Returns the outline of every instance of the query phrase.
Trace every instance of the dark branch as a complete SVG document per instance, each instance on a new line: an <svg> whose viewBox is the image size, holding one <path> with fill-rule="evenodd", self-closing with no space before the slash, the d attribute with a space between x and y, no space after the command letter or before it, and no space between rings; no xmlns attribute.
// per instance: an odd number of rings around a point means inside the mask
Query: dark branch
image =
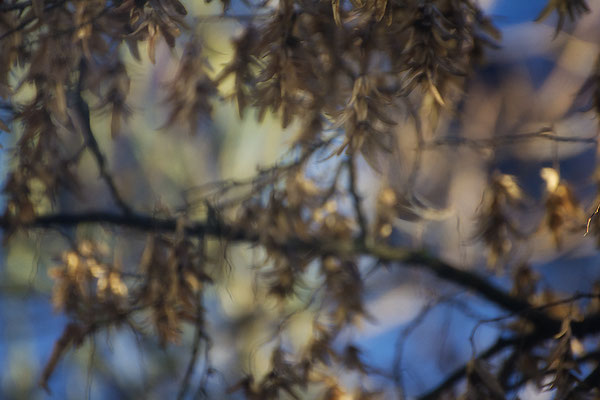
<svg viewBox="0 0 600 400"><path fill-rule="evenodd" d="M440 278L444 280L472 290L482 297L508 311L515 313L521 313L524 317L543 329L555 332L560 329L560 322L549 317L541 311L536 309L528 302L511 295L491 284L484 278L473 272L460 269L422 251L409 251L383 246L367 247L362 252L386 261L394 261L416 266L423 266Z"/></svg>
<svg viewBox="0 0 600 400"><path fill-rule="evenodd" d="M534 332L509 338L500 338L486 350L479 354L478 359L488 359L496 355L502 351L513 346L517 346L524 351L547 339L553 335L547 332L535 330ZM467 362L456 369L442 382L438 386L426 393L418 397L417 400L431 400L438 399L441 394L452 387L466 376L467 370Z"/></svg>
<svg viewBox="0 0 600 400"><path fill-rule="evenodd" d="M518 351L522 354L533 347L554 336L554 333L547 331L538 329L531 333L507 339L500 338L497 342L478 356L479 359L487 359L512 346L518 346ZM418 398L418 400L432 400L437 399L440 395L466 376L467 368L467 363L453 371L443 382L442 382L435 388ZM571 328L574 335L581 338L587 336L600 332L600 313L596 313L588 316L580 321L575 321L571 323ZM600 376L600 371L598 366L587 378L582 383L587 382L597 382L595 375ZM589 357L582 358L581 361L591 359L598 354L591 352ZM580 390L575 387L573 391Z"/></svg>
<svg viewBox="0 0 600 400"><path fill-rule="evenodd" d="M473 291L483 298L510 312L519 313L538 327L552 334L560 330L561 322L549 317L541 311L536 309L528 302L513 296L490 283L484 278L473 272L460 269L422 251L409 250L361 241L345 240L325 240L321 239L307 240L296 237L287 240L283 247L296 250L308 250L322 254L364 255L373 257L382 261L393 262L416 268L425 268L443 280ZM175 218L158 218L132 212L124 215L108 212L91 212L78 214L54 214L36 217L33 221L14 227L5 218L0 226L5 229L18 228L41 228L75 226L82 224L99 223L110 224L145 231L162 231L171 232L175 231L177 222ZM224 222L216 218L212 218L208 221L201 221L189 224L186 228L186 233L195 236L213 236L233 241L239 241L260 244L260 234ZM577 335L576 323L573 323L573 333Z"/></svg>
<svg viewBox="0 0 600 400"><path fill-rule="evenodd" d="M311 241L294 238L289 240L283 246L296 249L305 249L324 254L364 255L376 258L382 261L395 262L408 266L427 269L442 279L473 291L479 296L506 310L522 316L535 324L536 329L531 333L505 339L501 338L491 347L479 354L478 358L484 359L492 357L507 348L518 345L521 350L533 347L552 337L560 328L561 322L550 317L527 302L512 296L491 284L476 273L459 269L422 251L415 251L350 240L335 241L315 240ZM0 227L7 229L18 228L25 229L63 227L84 224L109 224L142 231L151 231L174 232L177 226L176 219L155 217L136 213L122 214L111 212L91 212L78 214L55 214L39 216L30 222L16 227L11 225L8 219L0 219ZM186 226L186 234L200 237L211 236L233 241L246 242L257 244L260 240L259 234L236 227L213 217L210 221L199 221ZM595 313L579 321L572 321L571 328L575 337L585 337L600 331L600 313ZM456 370L434 389L420 397L420 399L433 399L465 377L467 368L465 364Z"/></svg>

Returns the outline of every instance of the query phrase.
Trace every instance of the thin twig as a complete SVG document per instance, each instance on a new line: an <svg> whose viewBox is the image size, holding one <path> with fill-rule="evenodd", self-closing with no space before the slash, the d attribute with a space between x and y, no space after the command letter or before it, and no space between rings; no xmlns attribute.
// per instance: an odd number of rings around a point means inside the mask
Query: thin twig
<svg viewBox="0 0 600 400"><path fill-rule="evenodd" d="M392 373L395 383L397 384L401 399L405 398L405 393L403 379L403 373L402 369L404 346L411 333L419 326L420 326L430 312L439 304L447 299L445 296L426 303L421 309L415 318L403 328L397 337L393 362Z"/></svg>
<svg viewBox="0 0 600 400"><path fill-rule="evenodd" d="M288 162L280 161L268 167L258 169L257 173L253 176L245 179L235 180L223 180L210 182L194 187L188 189L184 192L186 196L190 198L189 203L205 203L210 200L216 203L221 210L232 206L236 206L248 197L251 193L231 198L225 197L230 191L248 186L252 186L252 193L259 191L282 177L295 171L320 149L325 148L335 139L330 137L329 139L316 141L310 145L304 147L302 153L294 159ZM193 198L196 194L199 198Z"/></svg>
<svg viewBox="0 0 600 400"><path fill-rule="evenodd" d="M222 378L223 378L222 374L211 365L210 357L211 341L209 337L206 337L204 345L204 370L201 378L197 388L193 397L193 399L197 399L203 397L207 397L206 388L207 390L208 379L212 376L216 374Z"/></svg>
<svg viewBox="0 0 600 400"><path fill-rule="evenodd" d="M108 171L105 158L96 140L91 127L89 107L82 97L83 82L86 70L85 62L82 58L80 65L80 74L77 86L73 93L73 97L74 101L73 108L70 112L74 125L79 129L88 148L94 157L101 177L104 181L108 188L114 201L124 214L130 214L132 211L128 204L126 203L117 188L112 176Z"/></svg>
<svg viewBox="0 0 600 400"><path fill-rule="evenodd" d="M479 321L477 325L473 328L473 332L480 326L487 323L491 323L500 322L507 319L515 317L523 313L533 310L543 310L565 304L572 303L579 300L586 299L591 299L600 298L600 294L596 293L576 293L575 295L562 299L554 301L537 306L533 306L528 310L523 310L517 314L513 313L508 314L493 318L485 319Z"/></svg>
<svg viewBox="0 0 600 400"><path fill-rule="evenodd" d="M554 142L593 144L598 144L598 137L586 137L566 136L556 135L551 128L543 128L537 131L519 134L505 135L487 139L471 139L463 137L448 137L436 139L425 143L425 149L433 149L442 146L464 146L476 148L494 148L499 146L519 144L519 142L538 139L548 140Z"/></svg>
<svg viewBox="0 0 600 400"><path fill-rule="evenodd" d="M238 21L251 21L255 19L272 17L274 15L271 13L264 13L262 14L211 14L197 15L194 19L199 22L216 22L214 23L222 22L227 20Z"/></svg>
<svg viewBox="0 0 600 400"><path fill-rule="evenodd" d="M357 176L355 162L356 162L355 157L351 156L347 159L348 172L349 174L349 191L353 200L353 204L354 212L358 222L360 230L358 240L363 242L367 235L367 224L366 219L362 211L361 204L362 199L358 192L357 185Z"/></svg>
<svg viewBox="0 0 600 400"><path fill-rule="evenodd" d="M190 381L193 374L198 357L201 340L204 336L201 328L201 325L198 321L195 326L195 330L194 337L192 344L192 350L185 374L181 384L177 398L178 400L182 400L187 392L190 385Z"/></svg>
<svg viewBox="0 0 600 400"><path fill-rule="evenodd" d="M497 354L506 348L523 343L531 345L548 337L537 332L536 332L523 336L518 336L508 339L500 338L493 344L480 354L477 358L482 360L487 359ZM434 400L439 398L441 394L448 390L465 377L468 369L467 362L465 364L457 368L443 381L430 391L418 397L417 400Z"/></svg>

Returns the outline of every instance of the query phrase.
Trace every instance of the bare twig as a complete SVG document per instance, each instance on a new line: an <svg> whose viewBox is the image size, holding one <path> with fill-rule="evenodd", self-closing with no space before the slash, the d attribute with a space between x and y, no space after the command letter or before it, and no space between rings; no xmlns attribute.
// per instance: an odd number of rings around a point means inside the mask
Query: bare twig
<svg viewBox="0 0 600 400"><path fill-rule="evenodd" d="M596 293L576 293L575 295L562 299L550 302L537 306L533 306L528 310L523 310L518 313L512 313L493 318L485 319L480 320L473 329L471 336L472 339L475 334L476 330L483 324L500 322L511 318L516 317L524 313L534 310L543 310L561 305L575 302L579 300L586 299L590 299L599 298L600 294Z"/></svg>
<svg viewBox="0 0 600 400"><path fill-rule="evenodd" d="M80 74L77 86L73 93L73 97L74 101L73 108L69 110L70 115L74 125L79 129L88 148L94 157L101 177L108 187L114 201L123 213L127 214L131 213L131 209L118 190L112 176L107 169L105 158L96 140L91 127L89 107L82 97L81 93L86 70L85 61L82 60L80 64Z"/></svg>
<svg viewBox="0 0 600 400"><path fill-rule="evenodd" d="M577 385L569 392L565 398L569 400L574 399L572 400L583 398L577 396L596 388L600 388L600 363L592 371L592 372L588 374L586 378Z"/></svg>
<svg viewBox="0 0 600 400"><path fill-rule="evenodd" d="M446 137L433 140L425 143L425 148L430 149L442 146L465 146L480 149L514 145L524 141L539 139L555 142L590 144L598 144L598 137L588 137L566 136L556 135L553 129L549 128L543 128L538 131L511 135L504 135L486 139L471 139L464 137Z"/></svg>
<svg viewBox="0 0 600 400"><path fill-rule="evenodd" d="M403 379L403 373L402 369L404 346L408 338L415 329L420 326L430 312L440 303L448 299L445 295L444 297L438 298L426 303L421 309L415 318L401 330L396 340L395 350L393 364L392 373L394 380L398 387L398 391L401 399L405 398L405 393Z"/></svg>
<svg viewBox="0 0 600 400"><path fill-rule="evenodd" d="M194 338L192 344L192 349L189 362L188 363L184 377L180 386L179 392L177 396L177 400L182 400L187 392L190 386L190 381L193 374L198 357L201 341L204 336L201 327L201 325L198 321L195 326Z"/></svg>
<svg viewBox="0 0 600 400"><path fill-rule="evenodd" d="M312 156L320 149L325 148L335 139L330 137L329 139L317 141L311 145L305 147L300 155L289 161L282 160L270 166L258 169L257 173L253 176L245 179L235 180L222 180L210 182L190 188L185 191L186 196L190 198L189 202L193 204L209 200L214 201L218 201L217 205L220 209L224 209L232 205L237 205L242 201L247 198L248 194L236 197L226 197L227 194L234 189L248 187L252 187L252 193L259 191L270 184L283 177L294 172L299 168ZM288 153L295 149L293 147Z"/></svg>
<svg viewBox="0 0 600 400"><path fill-rule="evenodd" d="M528 335L518 336L506 339L504 338L500 338L493 344L480 354L477 358L483 360L494 356L503 350L512 346L527 344L529 347L547 338L549 336L547 335L536 331ZM448 390L465 377L467 373L468 366L465 364L455 369L444 381L443 381L430 391L418 397L417 400L434 400L439 398L441 394Z"/></svg>
<svg viewBox="0 0 600 400"><path fill-rule="evenodd" d="M347 161L348 170L349 176L349 191L351 195L353 202L353 206L356 218L359 225L360 232L359 233L359 240L363 242L366 237L367 233L367 224L366 219L362 211L361 204L361 197L357 190L357 176L355 163L356 161L354 156L350 156Z"/></svg>
<svg viewBox="0 0 600 400"><path fill-rule="evenodd" d="M199 15L194 18L199 22L212 22L217 23L222 22L227 20L236 21L251 21L255 19L266 18L272 17L273 14L269 13L258 14L211 14Z"/></svg>

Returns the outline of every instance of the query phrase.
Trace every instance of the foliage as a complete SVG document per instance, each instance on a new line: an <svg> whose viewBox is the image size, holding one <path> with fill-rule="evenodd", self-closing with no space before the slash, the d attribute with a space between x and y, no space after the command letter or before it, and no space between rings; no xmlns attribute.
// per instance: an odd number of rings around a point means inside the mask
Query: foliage
<svg viewBox="0 0 600 400"><path fill-rule="evenodd" d="M446 380L418 395L423 400L459 394L463 399L511 399L527 384L552 392L556 399L578 399L598 397L599 361L596 340L600 327L597 286L585 292L565 293L545 285L528 248L541 245L546 258L557 258L566 247L600 237L598 205L560 174L560 145L596 146L596 138L559 134L553 125L571 117L584 118L600 111L599 63L592 69L571 107L544 120L526 134L523 115L511 119L509 105L497 119L509 134L469 135L468 107L479 82L490 86L483 72L501 41L501 33L473 0L385 0L244 2L242 6L222 0L222 14L192 16L180 0L0 0L0 99L7 114L1 114L0 129L10 133L14 146L4 186L6 205L1 221L6 249L25 235L63 235L65 246L49 274L53 281L52 305L69 319L40 377L40 385L50 391L53 374L69 350L115 328L157 338L156 346L191 345L191 358L181 378L178 396L241 396L248 399L313 398L327 399L404 397L401 345L388 345L396 355L392 372L373 367L351 335L363 321L374 321L368 305L370 273L403 267L426 271L440 279L426 281L431 301L399 337L399 344L435 305L453 302L445 289L450 284L500 309L492 319L477 318L479 324L495 323L500 327L497 341L449 374ZM223 180L196 190L196 195L173 207L151 199L136 203L123 187L127 185L104 152L102 136L116 141L127 134L128 121L139 111L129 105L130 86L136 71L126 57L161 63L161 42L166 44L179 64L171 79L160 88L168 131L184 126L193 135L210 129L215 109L232 100L241 119L255 113L259 122L273 113L295 137L282 161L247 180ZM242 248L261 257L252 271L257 301L274 302L277 311L266 324L274 325L270 360L263 371L250 370L218 395L211 386L218 369L210 363L211 332L206 321L217 310L205 304L210 288L222 286L238 270L229 266L231 253ZM480 206L468 209L467 219L475 220L470 241L475 255L471 266L445 256L443 246L419 241L414 227L440 226L459 214L451 206L444 210L444 182L457 183L428 155L430 151L451 153L466 146L480 156L486 181ZM552 166L535 169L545 182L544 196L535 196L518 172L508 173L499 168L508 144L549 142L555 152ZM243 29L232 40L233 55L225 66L213 66L205 26L234 19ZM536 20L558 15L554 40L560 40L567 16L572 24L591 9L583 0L550 0ZM82 172L86 156L91 156L111 201L96 207L86 194L97 193L96 183ZM288 326L298 314L311 313L310 333L303 344L292 343ZM202 344L207 352L201 377L194 373ZM94 119L110 115L106 132L97 133ZM378 176L379 187L365 185L366 176ZM191 344L183 337L186 326L195 329ZM245 335L243 322L230 328L235 335ZM498 283L494 276L511 277L511 283ZM404 175L394 169L399 163L410 171ZM489 91L503 91L505 86L497 84ZM350 376L361 377L353 386Z"/></svg>

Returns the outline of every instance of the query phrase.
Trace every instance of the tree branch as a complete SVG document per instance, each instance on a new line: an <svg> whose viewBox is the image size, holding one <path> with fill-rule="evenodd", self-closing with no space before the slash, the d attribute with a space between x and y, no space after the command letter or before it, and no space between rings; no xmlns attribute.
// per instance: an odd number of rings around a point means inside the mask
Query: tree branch
<svg viewBox="0 0 600 400"><path fill-rule="evenodd" d="M462 270L431 255L424 251L415 251L357 240L325 240L321 238L310 240L292 236L281 247L297 250L308 250L322 254L366 255L383 261L394 262L411 267L426 269L443 280L473 291L479 296L508 311L521 315L536 325L537 327L553 334L560 330L561 322L550 317L540 310L536 310L529 302L513 296L492 284L475 272ZM110 224L145 231L161 231L172 232L176 230L176 218L160 218L136 213L120 214L109 212L89 212L77 214L53 214L38 216L33 221L14 226L6 218L2 219L1 227L6 229L17 228L37 228L62 227L93 223ZM194 236L214 236L229 240L260 244L260 234L225 222L216 217L206 221L197 221L186 226L186 234ZM577 328L573 322L573 331L577 336Z"/></svg>
<svg viewBox="0 0 600 400"><path fill-rule="evenodd" d="M426 269L443 280L473 291L480 297L504 309L531 321L536 327L534 332L506 339L501 338L491 347L479 354L478 358L488 358L511 346L518 345L523 349L530 348L552 337L560 329L561 321L552 318L526 301L515 297L488 282L476 273L460 269L423 251L415 251L355 240L307 240L295 237L288 240L281 246L296 250L308 250L322 254L360 255L373 257L382 261L395 262L409 267ZM42 215L29 222L15 225L6 217L0 218L0 228L9 230L17 228L26 229L62 227L90 224L108 224L146 232L151 231L174 232L178 221L174 218L163 218L132 212L128 214L121 214L113 212L88 212L79 214L65 213ZM205 221L198 221L188 224L185 229L188 235L200 237L211 236L233 241L260 244L260 236L256 233L216 218ZM571 328L575 337L583 337L600 332L600 313L594 313L579 321L572 321ZM422 400L432 399L466 376L466 364L458 368L433 390L418 398Z"/></svg>
<svg viewBox="0 0 600 400"><path fill-rule="evenodd" d="M507 339L500 338L491 346L476 358L487 359L497 354L501 351L512 346L519 346L519 352L523 353L527 350L554 336L552 332L537 329L531 333L522 335ZM440 395L466 376L467 368L466 363L453 371L446 379L433 389L417 398L417 400L432 400L437 399ZM575 336L583 337L600 332L600 313L595 313L588 316L580 321L575 321L571 323L571 329ZM590 381L595 383L596 375L600 376L600 367L597 367L587 378L582 383L582 385L588 385ZM575 387L572 392L573 394L582 389Z"/></svg>
<svg viewBox="0 0 600 400"><path fill-rule="evenodd" d="M440 278L476 292L480 296L508 311L521 314L540 328L554 332L560 330L560 322L547 316L544 312L537 310L528 302L513 296L491 284L484 278L473 272L460 269L445 262L423 251L410 251L380 245L376 246L365 246L362 252L386 261L394 261L418 267L422 266Z"/></svg>
<svg viewBox="0 0 600 400"><path fill-rule="evenodd" d="M519 346L522 350L530 348L554 335L545 331L537 330L531 333L508 338L500 338L477 357L479 359L488 359L496 355L505 349L514 346ZM467 362L465 364L457 368L443 381L433 389L417 398L417 400L435 400L443 393L465 377L467 372Z"/></svg>

